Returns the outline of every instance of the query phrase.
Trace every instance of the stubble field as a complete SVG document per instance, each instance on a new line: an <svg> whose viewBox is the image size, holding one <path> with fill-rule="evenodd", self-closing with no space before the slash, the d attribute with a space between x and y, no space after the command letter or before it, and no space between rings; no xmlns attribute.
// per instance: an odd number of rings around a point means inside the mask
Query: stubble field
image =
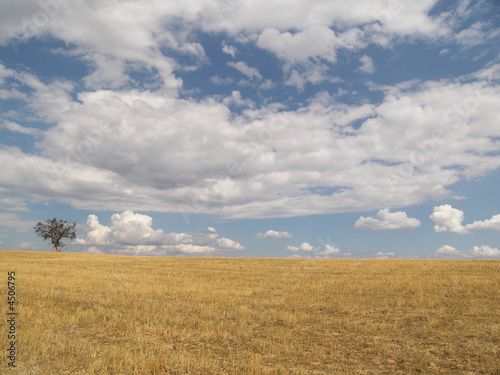
<svg viewBox="0 0 500 375"><path fill-rule="evenodd" d="M17 332L16 368L8 368L5 353L0 361L0 374L99 374L201 374L479 374L500 375L500 344L500 261L297 259L186 258L178 257L135 257L18 251L0 251L0 280L4 297L0 298L2 321L7 320L7 272L16 271ZM7 327L4 323L0 341L3 348L8 349Z"/></svg>

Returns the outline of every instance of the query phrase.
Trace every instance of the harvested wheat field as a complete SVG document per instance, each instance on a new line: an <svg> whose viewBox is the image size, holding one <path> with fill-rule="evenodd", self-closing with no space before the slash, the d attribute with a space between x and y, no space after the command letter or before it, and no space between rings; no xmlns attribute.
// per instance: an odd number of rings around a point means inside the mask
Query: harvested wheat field
<svg viewBox="0 0 500 375"><path fill-rule="evenodd" d="M9 271L15 271L17 320L16 335L16 368L9 367L5 354L0 364L1 374L141 374L500 374L499 350L500 346L500 261L454 260L384 260L137 257L18 251L0 251L0 268L3 280L2 316L7 318L7 277ZM4 348L8 348L6 325L1 340Z"/></svg>

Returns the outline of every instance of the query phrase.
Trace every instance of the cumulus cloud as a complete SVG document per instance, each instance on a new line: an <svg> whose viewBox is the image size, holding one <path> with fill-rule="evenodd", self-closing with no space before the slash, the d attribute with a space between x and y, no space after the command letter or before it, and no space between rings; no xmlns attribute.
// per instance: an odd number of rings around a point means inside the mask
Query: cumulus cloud
<svg viewBox="0 0 500 375"><path fill-rule="evenodd" d="M258 38L257 45L262 48L272 52L282 59L292 62L305 62L311 59L323 59L332 62L336 61L335 47L340 43L333 30L325 26L315 26L293 34L286 32L282 33L274 28L269 28L262 31Z"/></svg>
<svg viewBox="0 0 500 375"><path fill-rule="evenodd" d="M403 87L381 88L387 95L379 105L340 104L326 92L314 97L300 109L288 110L272 105L253 108L242 113L232 113L226 104L213 98L198 100L171 98L159 92L131 90L117 91L101 90L78 94L78 102L70 97L71 86L64 82L42 83L29 73L18 71L12 84L31 92L23 103L56 124L44 132L37 144L38 154L29 154L16 147L0 147L0 161L4 167L0 182L5 187L12 207L26 201L39 202L58 197L59 201L84 209L122 209L221 214L226 217L280 217L367 210L379 207L407 206L450 195L446 187L455 183L463 176L472 177L500 167L500 157L490 154L497 149L494 136L500 136L494 117L485 115L498 111L495 99L500 93L500 88L472 82L409 84ZM473 111L457 116L448 113L455 103L461 103L481 89L481 99ZM449 114L449 121L459 121L456 131L450 132L447 126L435 128ZM312 188L319 186L331 189L333 194L323 194ZM467 124L472 120L481 122L485 126L475 127ZM434 111L424 110L431 105Z"/></svg>
<svg viewBox="0 0 500 375"><path fill-rule="evenodd" d="M318 251L317 254L318 256L323 257L329 257L331 256L340 254L340 249L337 248L333 246L326 244L324 248L324 249Z"/></svg>
<svg viewBox="0 0 500 375"><path fill-rule="evenodd" d="M491 258L496 257L500 257L500 249L494 248L491 247L486 245L481 245L483 246L474 246L470 253L472 256L479 257L487 257Z"/></svg>
<svg viewBox="0 0 500 375"><path fill-rule="evenodd" d="M272 230L269 230L264 233L258 233L253 237L260 239L289 239L293 238L292 235L285 231L280 232Z"/></svg>
<svg viewBox="0 0 500 375"><path fill-rule="evenodd" d="M288 251L294 251L292 252L300 251L311 252L317 250L313 246L306 242L303 242L299 247L291 246L287 246L286 249Z"/></svg>
<svg viewBox="0 0 500 375"><path fill-rule="evenodd" d="M89 89L118 89L124 87L132 81L125 72L127 65L123 60L108 55L87 53L85 58L93 68L91 73L82 80Z"/></svg>
<svg viewBox="0 0 500 375"><path fill-rule="evenodd" d="M436 250L436 254L441 255L449 256L452 255L459 255L460 253L457 249L453 247L448 245L445 245Z"/></svg>
<svg viewBox="0 0 500 375"><path fill-rule="evenodd" d="M47 35L75 47L75 53L82 55L99 55L103 60L96 64L87 81L90 87L96 87L105 82L109 85L118 85L123 74L128 74L127 70L158 69L162 83L167 87L178 89L182 83L174 74L179 62L161 52L167 49L201 60L205 59L203 47L198 43L192 41L192 32L224 32L229 36L236 36L253 42L287 60L303 61L315 57L335 62L338 45L352 49L358 49L370 42L385 45L396 42L407 36L428 37L454 37L461 43L481 43L484 35L488 35L484 25L476 22L466 30L452 30L461 26L459 21L467 18L467 10L435 17L429 13L435 1L413 2L409 0L395 2L388 5L385 0L366 1L350 8L341 2L322 0L311 3L300 3L288 4L263 0L243 1L237 3L204 1L200 0L175 4L160 1L144 2L102 2L98 3L76 2L49 2L51 7L35 0L27 0L20 3L14 0L7 0L6 7L10 11L0 14L0 44L5 45L10 42L17 51L30 39ZM222 48L224 52L234 57L236 53L235 47L224 41ZM337 37L331 28L334 25L342 25L346 32Z"/></svg>
<svg viewBox="0 0 500 375"><path fill-rule="evenodd" d="M297 257L316 258L327 258L337 256L341 254L341 250L334 246L328 244L324 244L323 248L319 247L315 247L304 241L300 246L287 246L285 250L291 252L303 252L303 254ZM341 255L350 256L349 252Z"/></svg>
<svg viewBox="0 0 500 375"><path fill-rule="evenodd" d="M491 217L493 218L482 221L475 221L471 224L467 224L465 227L466 229L475 230L493 230L499 232L500 232L500 214L498 214L493 216Z"/></svg>
<svg viewBox="0 0 500 375"><path fill-rule="evenodd" d="M313 251L316 249L308 243L306 242L305 242L301 244L299 248L300 251Z"/></svg>
<svg viewBox="0 0 500 375"><path fill-rule="evenodd" d="M227 238L223 237L222 238L218 238L215 240L217 245L217 248L223 250L243 250L244 248L242 245L237 242Z"/></svg>
<svg viewBox="0 0 500 375"><path fill-rule="evenodd" d="M495 215L490 219L479 221L474 221L473 223L464 225L462 223L464 219L464 212L458 209L453 208L451 205L446 204L446 205L437 206L433 208L433 213L430 217L436 224L434 228L436 232L447 232L461 234L468 234L470 230L489 230L500 231L500 214Z"/></svg>
<svg viewBox="0 0 500 375"><path fill-rule="evenodd" d="M339 104L337 98L320 94L292 109L265 101L258 109L240 96L192 98L178 93L183 84L175 72L197 68L206 59L202 45L194 41L197 32L224 33L227 42L220 47L231 57L235 52L232 40L268 51L278 57L284 71L282 84L304 90L307 85L332 80L332 66L340 61L340 52L358 51L371 43L389 45L413 38L451 38L458 24L454 14L435 16L429 12L435 2L398 1L389 6L385 0L366 1L354 7L328 0L288 4L261 0L230 2L225 1L163 2L57 2L56 16L33 28L33 16L45 11L37 0L6 0L8 11L0 13L0 45L21 49L32 38L53 38L66 47L51 52L71 56L87 65L88 74L80 83L59 79L45 81L32 72L0 65L0 99L15 100L20 108L10 111L9 130L35 136L31 127L14 119L45 123L32 154L18 147L0 146L0 184L5 190L0 201L9 210L53 198L79 209L140 210L219 214L228 218L241 217L264 218L372 210L381 207L402 207L452 195L448 188L461 179L479 176L499 167L498 144L498 100L500 89L494 82L494 65L472 75L439 81L407 82L389 87L372 86L382 94L378 104ZM262 90L273 86L247 61L229 63L250 80L260 80ZM472 27L468 35L462 34L463 43L480 43ZM235 82L215 75L211 82L220 85ZM317 185L332 190L332 194L317 193ZM455 104L468 109L454 113ZM464 9L456 18L468 17ZM483 25L476 25L474 30L484 30Z"/></svg>
<svg viewBox="0 0 500 375"><path fill-rule="evenodd" d="M415 229L421 225L420 220L412 218L408 218L406 213L401 211L391 213L388 209L382 209L377 213L376 218L369 217L365 217L361 216L356 222L354 226L356 228L362 229L383 230L408 230Z"/></svg>
<svg viewBox="0 0 500 375"><path fill-rule="evenodd" d="M107 252L131 254L165 255L170 254L207 254L219 251L233 251L245 249L241 244L233 240L218 235L213 227L199 230L196 234L176 233L166 233L161 229L154 230L152 226L153 222L150 216L128 211L111 215L111 224L108 226L100 224L98 217L94 215L88 215L85 237L76 239L75 244L89 246L89 252Z"/></svg>
<svg viewBox="0 0 500 375"><path fill-rule="evenodd" d="M437 232L447 232L459 234L465 234L469 233L467 229L461 225L464 218L464 212L458 209L453 208L451 205L445 204L446 205L436 206L433 209L433 214L430 215L430 219L435 222L434 230Z"/></svg>

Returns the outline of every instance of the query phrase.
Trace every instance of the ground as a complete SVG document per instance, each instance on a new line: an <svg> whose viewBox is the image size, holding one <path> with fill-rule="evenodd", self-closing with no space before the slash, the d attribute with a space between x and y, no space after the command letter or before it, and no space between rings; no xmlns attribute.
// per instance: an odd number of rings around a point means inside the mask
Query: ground
<svg viewBox="0 0 500 375"><path fill-rule="evenodd" d="M500 261L452 260L263 259L259 258L129 257L124 256L0 250L0 273L4 279L3 294L7 296L8 272L15 271L16 325L16 368L8 368L6 355L0 361L1 374L204 374L488 374L500 374L499 356L500 340ZM1 304L2 317L7 317L9 305L6 296ZM6 327L1 340L4 347L9 343Z"/></svg>

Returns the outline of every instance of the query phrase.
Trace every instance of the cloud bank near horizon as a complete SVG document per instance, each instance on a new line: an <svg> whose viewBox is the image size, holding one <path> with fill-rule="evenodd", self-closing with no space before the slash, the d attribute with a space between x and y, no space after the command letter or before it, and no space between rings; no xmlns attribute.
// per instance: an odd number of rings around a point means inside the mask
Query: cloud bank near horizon
<svg viewBox="0 0 500 375"><path fill-rule="evenodd" d="M152 226L153 222L150 216L129 211L111 215L111 225L107 226L100 224L98 217L92 214L87 217L86 234L83 238L79 238L74 242L78 245L88 245L88 252L99 253L116 253L134 255L160 255L183 254L195 254L200 255L243 250L244 248L241 244L228 238L220 237L214 228L210 227L200 230L196 234L176 233L166 233L161 229L154 230Z"/></svg>

